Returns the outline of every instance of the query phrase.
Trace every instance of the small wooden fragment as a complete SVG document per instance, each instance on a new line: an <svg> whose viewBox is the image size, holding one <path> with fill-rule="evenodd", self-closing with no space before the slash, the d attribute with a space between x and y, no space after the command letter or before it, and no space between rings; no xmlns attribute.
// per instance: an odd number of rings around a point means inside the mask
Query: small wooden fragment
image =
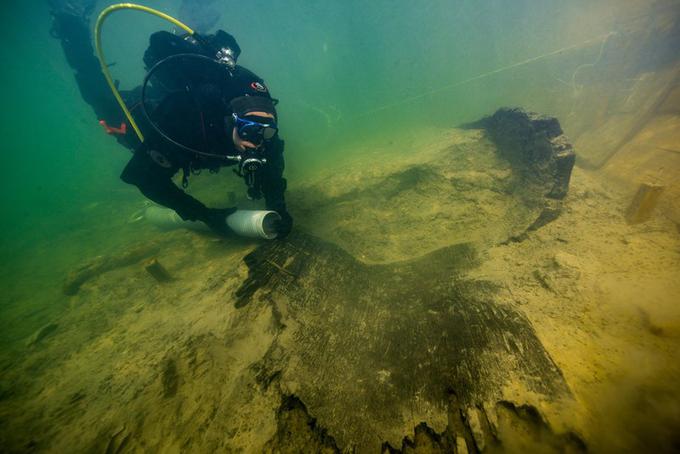
<svg viewBox="0 0 680 454"><path fill-rule="evenodd" d="M146 271L157 281L163 283L167 282L172 281L172 277L156 258L153 258L144 265Z"/></svg>
<svg viewBox="0 0 680 454"><path fill-rule="evenodd" d="M138 245L127 250L117 255L103 256L99 256L82 265L68 274L63 283L63 293L70 296L77 294L82 284L106 272L136 263L149 256L158 252L159 246L156 242Z"/></svg>
<svg viewBox="0 0 680 454"><path fill-rule="evenodd" d="M466 442L464 438L460 436L456 436L456 451L460 454L468 454L469 451L468 451Z"/></svg>
<svg viewBox="0 0 680 454"><path fill-rule="evenodd" d="M26 342L26 346L31 347L37 344L57 330L59 324L55 323L50 323L42 327L31 336Z"/></svg>
<svg viewBox="0 0 680 454"><path fill-rule="evenodd" d="M650 183L642 183L636 195L627 210L626 215L626 219L629 224L635 224L643 222L650 218L653 211L664 188L663 186Z"/></svg>
<svg viewBox="0 0 680 454"><path fill-rule="evenodd" d="M484 451L485 447L485 438L482 426L480 417L479 412L476 407L469 407L467 410L466 419L471 432L473 436L473 440L479 452Z"/></svg>

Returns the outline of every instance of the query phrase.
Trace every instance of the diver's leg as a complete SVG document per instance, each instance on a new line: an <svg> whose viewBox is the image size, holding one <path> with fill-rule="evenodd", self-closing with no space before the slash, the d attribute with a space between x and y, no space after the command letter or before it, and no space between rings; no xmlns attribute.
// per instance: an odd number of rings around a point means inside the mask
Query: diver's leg
<svg viewBox="0 0 680 454"><path fill-rule="evenodd" d="M89 16L96 2L90 0L84 1L51 0L50 5L53 18L52 35L60 40L67 62L75 72L75 77L82 97L93 109L99 120L103 120L113 126L118 126L124 119L120 108L113 97L104 77L94 52L90 30Z"/></svg>
<svg viewBox="0 0 680 454"><path fill-rule="evenodd" d="M220 6L215 0L182 0L179 12L179 16L182 20L199 33L206 33L216 25L219 20L221 15Z"/></svg>
<svg viewBox="0 0 680 454"><path fill-rule="evenodd" d="M63 13L86 18L90 16L96 4L96 0L48 0L48 2L50 9L53 14Z"/></svg>

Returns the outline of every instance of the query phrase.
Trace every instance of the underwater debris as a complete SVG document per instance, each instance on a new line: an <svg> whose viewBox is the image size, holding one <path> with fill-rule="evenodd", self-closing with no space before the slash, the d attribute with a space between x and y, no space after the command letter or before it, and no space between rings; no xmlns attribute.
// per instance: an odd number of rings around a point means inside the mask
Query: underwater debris
<svg viewBox="0 0 680 454"><path fill-rule="evenodd" d="M562 202L558 200L546 199L545 201L545 205L538 216L531 225L528 226L524 231L517 235L512 236L506 240L500 243L506 245L515 242L520 242L526 240L531 232L537 231L537 230L555 220L559 217L562 212Z"/></svg>
<svg viewBox="0 0 680 454"><path fill-rule="evenodd" d="M164 362L162 366L161 382L162 386L162 394L164 398L173 397L177 392L179 384L179 374L177 369L177 365L175 360L171 358L167 358Z"/></svg>
<svg viewBox="0 0 680 454"><path fill-rule="evenodd" d="M652 213L664 188L664 186L651 183L642 183L639 188L634 198L626 211L626 219L629 224L635 224L644 222L651 218Z"/></svg>
<svg viewBox="0 0 680 454"><path fill-rule="evenodd" d="M160 246L156 243L149 243L136 246L119 255L107 256L99 256L84 264L69 273L64 282L62 289L64 294L70 296L77 294L81 286L86 282L106 272L119 268L131 265L140 261L145 258L158 252Z"/></svg>
<svg viewBox="0 0 680 454"><path fill-rule="evenodd" d="M650 333L655 336L662 336L665 334L663 328L657 324L653 322L653 321L648 311L642 308L643 307L638 307L638 311L640 318L642 324L646 330Z"/></svg>
<svg viewBox="0 0 680 454"><path fill-rule="evenodd" d="M531 225L521 233L511 236L500 244L524 241L530 232L535 231L558 218L562 211L562 201L568 192L571 175L576 158L572 144L564 134L557 118L526 111L520 108L501 108L492 115L463 126L467 128L484 128L491 139L497 146L500 155L509 161L514 170L523 176L522 182L529 182L539 190L545 198L543 207L539 215Z"/></svg>
<svg viewBox="0 0 680 454"><path fill-rule="evenodd" d="M466 418L465 418L473 437L474 442L477 448L480 452L484 450L486 446L485 437L485 432L482 425L479 411L476 407L472 406L467 408L465 414Z"/></svg>
<svg viewBox="0 0 680 454"><path fill-rule="evenodd" d="M459 454L468 454L467 444L466 443L464 438L460 437L456 437L456 452Z"/></svg>
<svg viewBox="0 0 680 454"><path fill-rule="evenodd" d="M125 426L122 426L117 429L111 434L105 450L105 454L117 454L123 451L126 447L131 438L131 433L127 430Z"/></svg>
<svg viewBox="0 0 680 454"><path fill-rule="evenodd" d="M301 227L319 237L334 242L365 263L387 263L414 257L454 243L471 242L481 247L525 240L531 233L556 220L563 212L564 197L568 189L575 157L574 151L556 119L527 113L520 109L501 109L492 116L461 129L449 131L434 142L418 145L418 153L401 160L391 157L387 147L376 155L359 157L337 176L321 175L319 179L304 184L304 190L291 193L291 203L298 210ZM500 135L505 128L515 135L493 143L493 130Z"/></svg>
<svg viewBox="0 0 680 454"><path fill-rule="evenodd" d="M506 401L485 404L483 408L471 407L465 409L457 407L454 397L450 411L449 422L444 432L438 433L425 422L420 423L414 428L414 437L407 436L403 438L401 449L394 448L387 442L383 443L380 452L392 454L422 452L435 453L502 452L517 452L572 453L587 452L587 446L579 436L573 432L557 433L552 429L535 407L528 405L519 405Z"/></svg>
<svg viewBox="0 0 680 454"><path fill-rule="evenodd" d="M496 286L483 281L465 279L462 274L476 263L475 249L470 244L460 244L440 249L417 259L384 265L365 265L339 247L298 231L292 233L285 241L262 244L243 259L249 269L248 277L236 292L237 306L276 305L286 300L284 324L289 335L276 338L271 351L283 351L258 367L263 377L274 376L281 389L293 389L323 426L331 432L340 447L356 446L367 452L379 449L382 442L401 440L404 426L409 424L402 408L414 407L411 419L424 420L438 431L446 425L448 400L446 389L455 388L467 418L472 421L480 446L485 442L479 435L487 423L474 424L474 402L495 402L503 398L503 385L510 381L548 399L570 398L570 392L562 374L543 347L526 317L512 306L498 300ZM286 263L295 278L272 265ZM474 436L469 433L468 447L474 446Z"/></svg>
<svg viewBox="0 0 680 454"><path fill-rule="evenodd" d="M32 336L28 338L25 345L28 347L31 347L39 343L52 334L56 331L59 325L56 323L50 323L45 325L36 331Z"/></svg>
<svg viewBox="0 0 680 454"><path fill-rule="evenodd" d="M401 449L394 448L387 442L383 443L381 449L381 453L386 454L392 454L416 452L441 453L450 452L455 452L453 446L457 445L458 440L452 440L448 433L448 429L441 435L431 428L423 421L415 427L413 439L407 436L403 438ZM464 438L460 437L460 447L457 452L463 452L467 453L467 446Z"/></svg>
<svg viewBox="0 0 680 454"><path fill-rule="evenodd" d="M554 199L563 199L567 193L572 170L575 163L576 155L570 142L563 132L559 122L555 117L545 116L519 108L501 108L492 115L465 126L467 128L484 128L497 146L500 154L508 160L515 169L520 171L529 180L545 186L545 196Z"/></svg>
<svg viewBox="0 0 680 454"><path fill-rule="evenodd" d="M277 429L275 434L266 445L265 452L271 453L276 452L310 452L339 454L341 452L332 436L329 436L326 430L318 426L316 420L310 416L304 403L295 395L283 396L277 415Z"/></svg>
<svg viewBox="0 0 680 454"><path fill-rule="evenodd" d="M562 211L562 207L560 203L547 203L546 205L540 213L537 219L528 227L527 232L535 231L553 221L558 218Z"/></svg>
<svg viewBox="0 0 680 454"><path fill-rule="evenodd" d="M152 258L152 259L145 263L144 267L147 272L159 283L166 283L172 281L173 279L172 277L163 265L156 258Z"/></svg>
<svg viewBox="0 0 680 454"><path fill-rule="evenodd" d="M548 423L536 407L529 405L520 405L507 401L501 401L496 404L495 408L499 423L498 433L500 442L507 452L582 453L589 451L587 445L579 435L572 431L557 433Z"/></svg>

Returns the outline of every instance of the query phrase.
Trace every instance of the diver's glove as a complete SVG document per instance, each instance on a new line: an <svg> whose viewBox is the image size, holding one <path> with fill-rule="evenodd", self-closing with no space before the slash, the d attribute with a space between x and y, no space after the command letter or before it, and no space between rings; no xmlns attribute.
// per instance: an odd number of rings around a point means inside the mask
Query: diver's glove
<svg viewBox="0 0 680 454"><path fill-rule="evenodd" d="M198 219L203 222L214 232L221 236L229 236L232 232L225 221L227 217L237 211L236 207L223 209L207 208L205 210Z"/></svg>
<svg viewBox="0 0 680 454"><path fill-rule="evenodd" d="M277 238L280 239L284 238L291 232L293 223L293 219L287 211L282 211L277 213L281 216L281 219L274 222L274 227L277 233Z"/></svg>

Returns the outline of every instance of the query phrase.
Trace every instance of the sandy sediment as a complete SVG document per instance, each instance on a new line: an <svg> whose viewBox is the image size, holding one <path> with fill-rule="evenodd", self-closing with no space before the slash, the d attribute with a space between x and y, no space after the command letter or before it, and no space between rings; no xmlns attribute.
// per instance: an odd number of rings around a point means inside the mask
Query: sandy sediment
<svg viewBox="0 0 680 454"><path fill-rule="evenodd" d="M672 445L678 427L677 354L680 337L680 313L672 295L678 295L679 237L674 225L659 216L637 226L625 223L624 211L630 201L602 183L600 176L575 167L568 193L556 208L541 182L527 180L480 129L439 131L411 155L395 156L387 146L347 162L343 168L291 187L290 202L298 229L284 242L259 243L225 240L189 232L161 233L161 246L154 256L174 279L161 284L145 271L143 261L134 260L89 277L70 298L70 307L38 341L25 343L24 355L4 365L0 402L0 443L10 451L158 451L335 452L354 449L365 452L423 449L427 452L506 452L647 449L659 452ZM547 210L556 209L557 215L536 224Z"/></svg>

